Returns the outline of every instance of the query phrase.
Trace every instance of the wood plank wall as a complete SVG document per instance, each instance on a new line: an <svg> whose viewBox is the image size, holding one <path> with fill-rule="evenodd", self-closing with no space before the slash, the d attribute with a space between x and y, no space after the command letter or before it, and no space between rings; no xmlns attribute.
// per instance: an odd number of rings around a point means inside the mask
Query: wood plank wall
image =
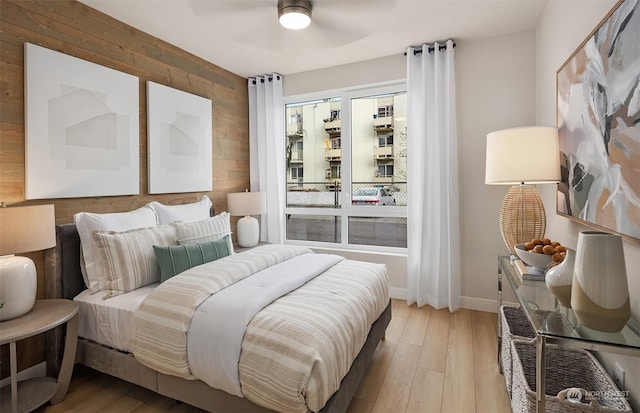
<svg viewBox="0 0 640 413"><path fill-rule="evenodd" d="M74 214L81 211L105 213L132 210L154 200L167 204L177 204L197 201L204 193L193 193L149 195L147 175L146 84L148 80L204 97L212 100L213 142L212 148L213 170L213 191L206 193L212 200L216 211L226 210L226 193L240 191L249 187L248 94L247 80L174 46L125 24L74 0L0 0L0 202L22 205L54 203L57 223L70 223ZM140 196L123 196L25 201L24 46L25 41L139 77L140 121ZM44 339L38 337L19 344L19 370L44 361ZM44 298L44 253L28 254L35 261L38 272L38 298ZM4 347L0 353L0 377L6 377L8 370L8 352Z"/></svg>

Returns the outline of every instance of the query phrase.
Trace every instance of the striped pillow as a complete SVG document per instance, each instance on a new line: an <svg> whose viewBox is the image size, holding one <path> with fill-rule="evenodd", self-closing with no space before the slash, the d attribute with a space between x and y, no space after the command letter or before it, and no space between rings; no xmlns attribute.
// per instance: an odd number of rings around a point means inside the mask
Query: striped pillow
<svg viewBox="0 0 640 413"><path fill-rule="evenodd" d="M97 247L98 256L102 259L102 266L106 280L105 289L112 291L104 297L111 297L160 281L160 272L154 252L153 245L167 246L176 244L176 231L171 225L159 225L151 228L137 229L123 232L105 231L97 231L93 232L94 241Z"/></svg>
<svg viewBox="0 0 640 413"><path fill-rule="evenodd" d="M176 275L193 267L222 258L231 254L227 235L223 239L201 243L171 246L153 246L155 255L160 269L161 277L161 283Z"/></svg>
<svg viewBox="0 0 640 413"><path fill-rule="evenodd" d="M179 245L184 245L218 240L223 238L228 235L228 242L231 253L233 253L233 246L231 240L230 213L226 212L222 212L216 216L202 220L191 222L176 222L169 224L175 228L176 232L177 241Z"/></svg>

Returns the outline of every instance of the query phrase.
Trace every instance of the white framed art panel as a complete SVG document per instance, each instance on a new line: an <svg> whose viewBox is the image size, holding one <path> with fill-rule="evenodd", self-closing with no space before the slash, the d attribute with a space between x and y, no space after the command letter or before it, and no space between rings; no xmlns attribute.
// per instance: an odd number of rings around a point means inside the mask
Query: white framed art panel
<svg viewBox="0 0 640 413"><path fill-rule="evenodd" d="M25 42L25 195L27 199L37 199L129 195L139 194L139 81L138 77L32 44Z"/></svg>
<svg viewBox="0 0 640 413"><path fill-rule="evenodd" d="M149 81L147 82L148 152L149 194L212 191L212 100Z"/></svg>

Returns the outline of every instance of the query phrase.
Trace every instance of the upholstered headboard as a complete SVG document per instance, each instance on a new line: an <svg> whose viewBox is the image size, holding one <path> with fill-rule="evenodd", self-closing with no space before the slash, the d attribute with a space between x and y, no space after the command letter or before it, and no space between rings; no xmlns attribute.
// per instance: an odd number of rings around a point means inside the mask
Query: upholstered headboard
<svg viewBox="0 0 640 413"><path fill-rule="evenodd" d="M80 239L75 223L56 225L56 247L51 251L46 254L45 285L45 294L46 298L63 298L72 299L86 288L82 274L80 264L81 250ZM208 207L209 216L215 216L215 210L213 206Z"/></svg>
<svg viewBox="0 0 640 413"><path fill-rule="evenodd" d="M47 298L64 298L71 299L86 288L82 275L80 264L80 239L75 224L64 224L56 226L56 246L54 249L54 260L51 277L47 276L46 291Z"/></svg>

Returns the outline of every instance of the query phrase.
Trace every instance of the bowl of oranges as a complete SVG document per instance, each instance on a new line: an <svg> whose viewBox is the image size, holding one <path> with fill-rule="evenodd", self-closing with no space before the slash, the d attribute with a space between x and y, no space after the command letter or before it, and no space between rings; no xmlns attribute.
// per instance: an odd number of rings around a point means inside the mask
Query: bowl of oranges
<svg viewBox="0 0 640 413"><path fill-rule="evenodd" d="M543 272L552 264L557 264L563 261L567 248L563 246L557 241L552 241L547 238L533 238L531 241L515 245L514 248L516 253L521 260L534 269Z"/></svg>

